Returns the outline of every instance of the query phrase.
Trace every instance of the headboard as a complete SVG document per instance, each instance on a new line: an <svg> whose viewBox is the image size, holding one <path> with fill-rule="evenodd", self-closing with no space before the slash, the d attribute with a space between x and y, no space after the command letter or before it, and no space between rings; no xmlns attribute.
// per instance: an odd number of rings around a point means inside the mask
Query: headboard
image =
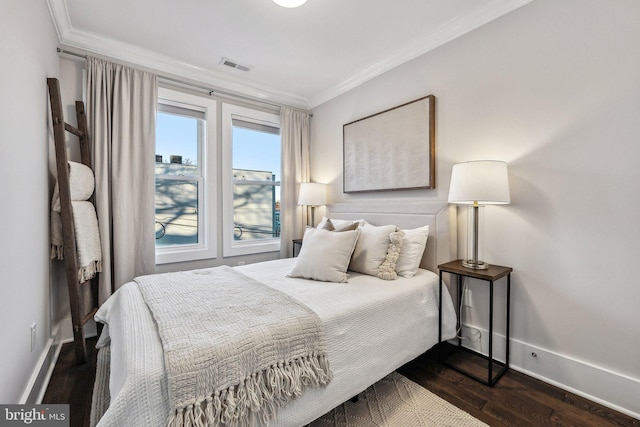
<svg viewBox="0 0 640 427"><path fill-rule="evenodd" d="M427 242L427 247L423 256L420 266L437 273L437 265L457 259L457 240L456 209L454 205L450 205L445 201L431 201L403 200L399 201L369 202L353 202L339 203L327 205L327 217L342 219L363 219L375 226L391 224L403 229L410 229L429 225L429 236Z"/></svg>

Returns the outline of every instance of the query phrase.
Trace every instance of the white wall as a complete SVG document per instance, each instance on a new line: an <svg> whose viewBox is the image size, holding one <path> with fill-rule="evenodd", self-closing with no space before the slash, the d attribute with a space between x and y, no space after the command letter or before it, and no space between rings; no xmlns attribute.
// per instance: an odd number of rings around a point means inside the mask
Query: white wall
<svg viewBox="0 0 640 427"><path fill-rule="evenodd" d="M312 124L312 180L330 183L330 202L373 200L390 203L399 198L447 199L451 164L473 159L497 159L509 162L512 205L486 208L486 261L513 267L512 310L513 365L633 413L640 414L640 341L638 337L640 289L635 268L640 251L640 196L635 186L640 180L640 76L640 2L620 0L613 3L596 0L538 0L387 73L314 109ZM437 190L343 195L342 190L342 124L429 94L437 96ZM566 360L609 378L625 382L627 399L604 383L594 384L576 373L554 370L550 364ZM477 303L469 322L486 327L488 320ZM529 348L542 354L537 360L529 359ZM480 286L473 299L485 297Z"/></svg>
<svg viewBox="0 0 640 427"><path fill-rule="evenodd" d="M2 349L0 353L0 403L18 402L41 358L47 351L47 343L50 337L49 220L48 123L48 99L46 77L57 77L59 61L55 50L57 39L45 2L0 0L0 30L1 50L0 81L0 156L2 162L0 169L0 198L2 205L0 212L0 269L2 276L0 287L0 338ZM31 351L31 325L37 321L36 347Z"/></svg>

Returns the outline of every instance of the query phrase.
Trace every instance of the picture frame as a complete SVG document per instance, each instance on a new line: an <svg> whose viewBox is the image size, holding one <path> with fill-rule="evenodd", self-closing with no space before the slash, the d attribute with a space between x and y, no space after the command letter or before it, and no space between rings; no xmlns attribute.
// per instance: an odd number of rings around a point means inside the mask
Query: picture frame
<svg viewBox="0 0 640 427"><path fill-rule="evenodd" d="M343 125L343 192L348 193L417 189L435 189L435 95L429 95Z"/></svg>

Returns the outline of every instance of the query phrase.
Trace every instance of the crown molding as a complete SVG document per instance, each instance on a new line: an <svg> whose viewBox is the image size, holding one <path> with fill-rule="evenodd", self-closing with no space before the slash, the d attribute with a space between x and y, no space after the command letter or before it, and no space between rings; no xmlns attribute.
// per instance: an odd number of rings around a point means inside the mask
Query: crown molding
<svg viewBox="0 0 640 427"><path fill-rule="evenodd" d="M67 6L65 0L47 0L46 3L48 7L52 20L55 29L59 40L63 40L71 29L71 24Z"/></svg>
<svg viewBox="0 0 640 427"><path fill-rule="evenodd" d="M67 8L66 0L47 0L50 12L58 37L61 47L87 54L112 59L116 61L135 65L157 73L162 76L196 82L201 85L211 86L212 90L218 90L265 102L307 110L309 106L307 99L266 87L261 86L207 69L164 55L126 43L110 39L86 32L76 30L72 27Z"/></svg>
<svg viewBox="0 0 640 427"><path fill-rule="evenodd" d="M424 54L533 1L534 0L519 0L511 1L507 4L502 0L491 0L474 14L454 18L434 30L429 34L381 61L371 64L346 80L313 96L309 99L280 91L208 69L126 43L117 41L86 32L76 30L72 27L66 0L46 0L61 45L66 48L139 66L163 75L210 86L213 90L218 89L261 101L308 110L324 103L384 73Z"/></svg>
<svg viewBox="0 0 640 427"><path fill-rule="evenodd" d="M534 0L518 0L505 4L488 5L473 14L455 18L435 29L425 37L400 50L395 54L383 60L370 65L341 83L314 96L309 101L309 107L314 108L386 72L437 48L504 15L517 9L533 1Z"/></svg>

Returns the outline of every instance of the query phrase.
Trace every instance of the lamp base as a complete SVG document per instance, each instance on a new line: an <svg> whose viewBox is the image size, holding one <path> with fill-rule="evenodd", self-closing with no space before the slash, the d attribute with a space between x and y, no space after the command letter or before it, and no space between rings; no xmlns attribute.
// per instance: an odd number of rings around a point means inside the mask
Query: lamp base
<svg viewBox="0 0 640 427"><path fill-rule="evenodd" d="M487 269L489 268L489 264L485 262L481 261L467 260L462 260L462 264L463 266L468 268L482 270Z"/></svg>

